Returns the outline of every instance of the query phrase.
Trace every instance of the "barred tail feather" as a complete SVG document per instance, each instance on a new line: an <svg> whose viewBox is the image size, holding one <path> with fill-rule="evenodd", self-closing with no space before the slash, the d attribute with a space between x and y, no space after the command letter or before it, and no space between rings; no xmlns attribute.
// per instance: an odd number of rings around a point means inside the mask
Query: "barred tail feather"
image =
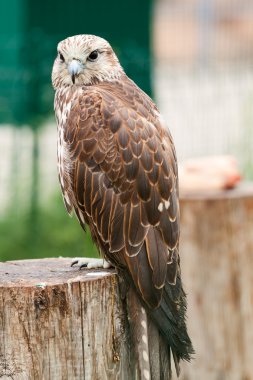
<svg viewBox="0 0 253 380"><path fill-rule="evenodd" d="M150 354L148 334L148 321L147 316L145 310L142 306L133 288L129 288L127 295L127 301L128 315L130 327L131 335L131 342L135 353L135 357L138 364L136 370L135 378L143 380L149 380L151 379L150 375L151 371L150 360Z"/></svg>

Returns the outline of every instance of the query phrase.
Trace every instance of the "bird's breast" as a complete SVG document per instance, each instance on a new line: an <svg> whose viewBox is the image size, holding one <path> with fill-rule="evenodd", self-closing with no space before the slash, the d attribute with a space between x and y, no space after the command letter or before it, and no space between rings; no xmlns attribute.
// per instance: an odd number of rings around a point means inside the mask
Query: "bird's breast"
<svg viewBox="0 0 253 380"><path fill-rule="evenodd" d="M58 137L57 140L57 163L59 179L62 191L66 206L68 211L72 209L74 200L70 173L73 165L70 156L68 145L64 138L64 132L67 126L67 122L71 109L73 100L69 98L67 89L64 88L63 90L56 93L55 102L55 112L56 116Z"/></svg>

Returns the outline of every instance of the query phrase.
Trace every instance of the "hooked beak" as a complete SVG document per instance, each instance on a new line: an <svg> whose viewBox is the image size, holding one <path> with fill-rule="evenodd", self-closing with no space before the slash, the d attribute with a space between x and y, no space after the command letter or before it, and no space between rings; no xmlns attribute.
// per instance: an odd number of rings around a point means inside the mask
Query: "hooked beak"
<svg viewBox="0 0 253 380"><path fill-rule="evenodd" d="M68 65L68 69L69 73L71 76L73 84L75 84L75 77L80 73L83 68L83 66L81 62L75 59L73 59Z"/></svg>

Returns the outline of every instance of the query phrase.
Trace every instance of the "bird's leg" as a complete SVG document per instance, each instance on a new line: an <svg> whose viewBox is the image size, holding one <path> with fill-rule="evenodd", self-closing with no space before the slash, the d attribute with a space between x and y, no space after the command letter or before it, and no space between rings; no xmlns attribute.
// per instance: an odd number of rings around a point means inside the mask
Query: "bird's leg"
<svg viewBox="0 0 253 380"><path fill-rule="evenodd" d="M109 262L104 259L88 258L76 258L72 260L71 267L77 264L78 264L79 268L80 269L84 268L95 269L101 268L106 269L113 267Z"/></svg>

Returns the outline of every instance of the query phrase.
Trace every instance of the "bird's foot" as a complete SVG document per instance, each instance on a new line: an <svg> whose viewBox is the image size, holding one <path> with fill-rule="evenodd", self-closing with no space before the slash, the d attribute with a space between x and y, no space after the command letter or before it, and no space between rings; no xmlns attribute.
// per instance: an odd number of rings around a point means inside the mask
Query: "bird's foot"
<svg viewBox="0 0 253 380"><path fill-rule="evenodd" d="M71 266L71 267L77 264L78 264L79 268L80 269L84 268L95 269L101 268L106 269L113 267L112 266L109 262L104 259L86 258L76 258L72 261Z"/></svg>

